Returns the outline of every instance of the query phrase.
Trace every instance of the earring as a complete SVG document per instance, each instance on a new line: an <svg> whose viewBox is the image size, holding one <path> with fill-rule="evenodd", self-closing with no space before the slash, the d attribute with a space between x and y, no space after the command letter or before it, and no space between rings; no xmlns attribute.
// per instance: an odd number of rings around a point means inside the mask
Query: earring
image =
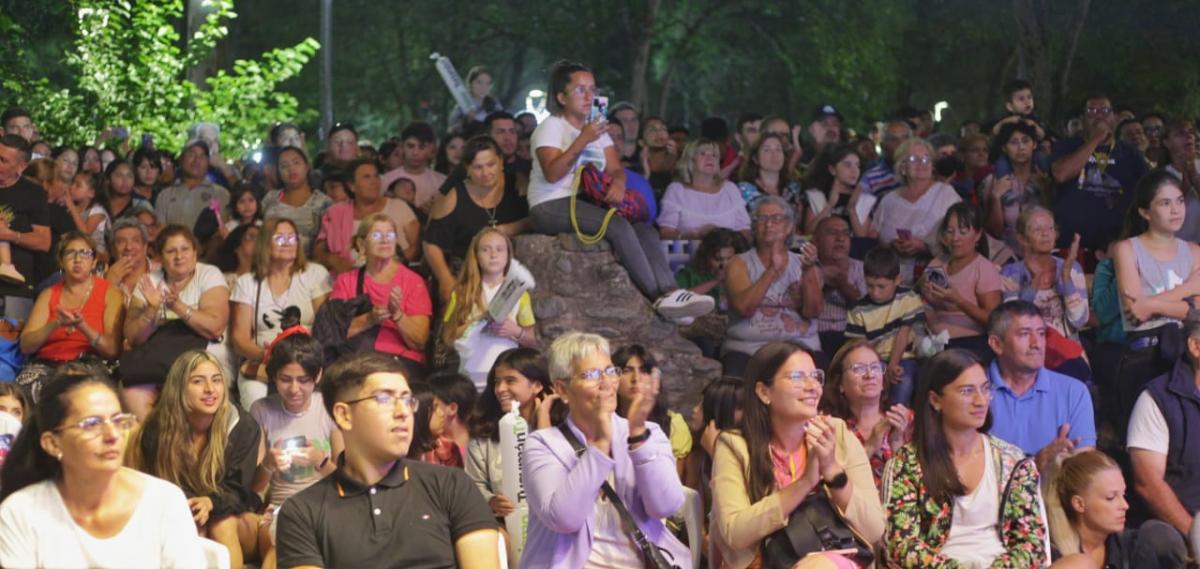
<svg viewBox="0 0 1200 569"><path fill-rule="evenodd" d="M61 451L57 453L56 452L55 458L60 461L62 460L63 454Z"/></svg>

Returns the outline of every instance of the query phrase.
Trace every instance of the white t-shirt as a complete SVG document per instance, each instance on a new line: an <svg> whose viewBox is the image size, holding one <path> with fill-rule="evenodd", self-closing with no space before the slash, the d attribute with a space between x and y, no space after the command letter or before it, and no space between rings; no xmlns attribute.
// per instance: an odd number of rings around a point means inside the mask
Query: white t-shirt
<svg viewBox="0 0 1200 569"><path fill-rule="evenodd" d="M892 191L883 197L875 212L872 222L873 227L878 231L880 241L885 244L889 244L896 240L900 232L908 231L913 238L919 239L931 244L936 244L936 233L949 207L962 200L950 185L936 181L916 202L911 202L901 196L901 190ZM914 263L913 258L901 257L901 272L906 283L911 282Z"/></svg>
<svg viewBox="0 0 1200 569"><path fill-rule="evenodd" d="M591 518L592 536L592 548L584 569L621 569L644 566L639 548L624 528L618 511L604 496L602 491L593 506L593 513ZM614 484L614 477L610 474L608 478L609 485Z"/></svg>
<svg viewBox="0 0 1200 569"><path fill-rule="evenodd" d="M674 181L667 187L661 203L661 208L657 220L658 226L673 228L683 233L696 232L707 226L719 227L736 231L750 230L751 222L740 191L732 182L725 181L717 193L711 194L694 190Z"/></svg>
<svg viewBox="0 0 1200 569"><path fill-rule="evenodd" d="M1143 391L1138 397L1131 415L1127 433L1127 449L1142 449L1165 455L1169 452L1170 431L1164 416L1156 401L1147 391Z"/></svg>
<svg viewBox="0 0 1200 569"><path fill-rule="evenodd" d="M337 429L324 406L322 393L317 391L312 394L308 409L301 414L293 414L286 409L280 394L274 394L254 402L250 410L251 415L261 426L268 448L287 449L296 437L304 437L309 445L322 450L327 457L331 455L331 436ZM272 506L279 506L287 498L321 479L313 465L302 466L293 463L286 470L278 470L272 475L268 502Z"/></svg>
<svg viewBox="0 0 1200 569"><path fill-rule="evenodd" d="M301 272L293 275L288 289L280 296L276 297L265 281L261 286L253 273L247 273L238 277L231 295L231 302L248 305L253 311L257 300L258 309L251 326L252 330L257 329L256 343L262 347L269 345L281 331L281 321L284 309L293 305L300 309L301 317L300 323L311 330L315 315L313 299L330 293L332 289L329 272L323 265L309 261Z"/></svg>
<svg viewBox="0 0 1200 569"><path fill-rule="evenodd" d="M179 294L179 298L186 304L198 310L201 296L210 289L218 287L228 289L228 283L223 273L215 266L198 262L193 276ZM209 342L206 350L224 364L224 373L227 379L234 377L232 373L236 366L230 355L231 351L227 346L228 334L224 334L220 339ZM161 268L148 274L152 284L161 289L164 285L163 271ZM177 319L182 316L169 309L165 309L165 321ZM134 298L144 305L146 301L139 288L135 289Z"/></svg>
<svg viewBox="0 0 1200 569"><path fill-rule="evenodd" d="M984 448L984 476L969 495L954 497L951 529L941 552L945 556L956 561L966 569L984 569L990 566L993 560L1006 552L997 528L999 523L999 486L990 444L987 437L982 437Z"/></svg>
<svg viewBox="0 0 1200 569"><path fill-rule="evenodd" d="M90 235L99 251L107 251L107 234L109 229L111 217L106 209L99 204L94 204L80 216L86 222L92 215L102 215L102 220L91 233Z"/></svg>
<svg viewBox="0 0 1200 569"><path fill-rule="evenodd" d="M179 488L165 481L137 472L144 483L143 492L131 516L119 533L106 539L95 538L75 523L64 503L55 482L49 480L31 485L13 494L0 505L0 564L11 569L39 567L60 568L82 567L123 569L186 568L205 569L206 561L185 496Z"/></svg>
<svg viewBox="0 0 1200 569"><path fill-rule="evenodd" d="M535 155L528 188L528 200L531 208L548 201L570 197L576 170L585 163L590 162L596 164L602 171L605 167L605 149L614 145L612 140L606 132L587 145L584 151L576 160L569 172L556 182L547 182L540 162ZM531 142L534 153L541 147L553 147L565 151L582 132L560 116L552 115L539 124L532 135Z"/></svg>

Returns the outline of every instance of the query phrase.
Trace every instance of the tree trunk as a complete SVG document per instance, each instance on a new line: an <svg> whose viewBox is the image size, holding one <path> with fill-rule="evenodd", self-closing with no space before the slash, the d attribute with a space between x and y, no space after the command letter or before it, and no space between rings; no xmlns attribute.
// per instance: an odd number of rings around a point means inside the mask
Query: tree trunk
<svg viewBox="0 0 1200 569"><path fill-rule="evenodd" d="M1058 74L1059 79L1057 100L1061 102L1066 100L1069 88L1069 79L1075 53L1090 7L1091 0L1078 0L1074 19L1070 22L1066 36L1068 40L1064 49L1061 70ZM1059 112L1066 106L1060 105Z"/></svg>
<svg viewBox="0 0 1200 569"><path fill-rule="evenodd" d="M630 100L636 107L644 112L647 98L647 80L652 41L654 37L654 28L658 10L661 4L661 0L648 0L645 16L641 23L641 30L637 37L637 43L635 47Z"/></svg>
<svg viewBox="0 0 1200 569"><path fill-rule="evenodd" d="M202 89L206 88L206 79L216 73L223 57L228 55L229 51L227 37L218 40L213 49L202 59L187 70L187 79ZM184 36L189 41L213 11L212 7L207 5L206 0L187 0L185 21L187 30Z"/></svg>
<svg viewBox="0 0 1200 569"><path fill-rule="evenodd" d="M1019 60L1026 72L1023 76L1033 84L1040 117L1044 119L1054 119L1063 115L1067 105L1065 100L1069 93L1069 78L1075 53L1090 7L1091 0L1077 0L1075 10L1070 20L1061 25L1050 22L1050 4L1045 0L1013 0L1017 29L1018 43L1017 47ZM1052 29L1065 29L1065 42L1058 57L1053 53L1048 30Z"/></svg>

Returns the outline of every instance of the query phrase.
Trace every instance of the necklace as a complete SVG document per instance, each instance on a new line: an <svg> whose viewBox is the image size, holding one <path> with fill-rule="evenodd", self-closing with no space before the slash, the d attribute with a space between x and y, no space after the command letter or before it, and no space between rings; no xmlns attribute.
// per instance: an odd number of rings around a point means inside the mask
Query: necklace
<svg viewBox="0 0 1200 569"><path fill-rule="evenodd" d="M503 200L503 194L501 193L501 199L493 206L490 209L482 204L483 198L476 197L470 190L472 185L469 181L466 187L469 198L484 211L488 218L487 225L492 228L498 227L499 223L496 216L496 212L500 204ZM490 195L495 188L487 190Z"/></svg>
<svg viewBox="0 0 1200 569"><path fill-rule="evenodd" d="M82 299L77 306L68 308L82 309L90 297L95 282L94 277L89 277L88 283ZM65 334L70 337L76 330L76 325L71 325L67 327ZM68 291L64 283L63 293L63 297L60 301L60 306L65 307L65 296Z"/></svg>

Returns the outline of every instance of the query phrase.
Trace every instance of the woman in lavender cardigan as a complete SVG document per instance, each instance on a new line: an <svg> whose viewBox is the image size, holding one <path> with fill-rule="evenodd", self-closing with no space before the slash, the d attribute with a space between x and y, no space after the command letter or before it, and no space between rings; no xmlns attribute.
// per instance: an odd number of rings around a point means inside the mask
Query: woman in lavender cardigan
<svg viewBox="0 0 1200 569"><path fill-rule="evenodd" d="M561 429L549 428L532 433L525 448L523 471L529 509L528 536L520 567L579 569L589 565L609 567L644 567L642 552L622 523L617 510L604 496L601 487L606 480L614 489L640 529L671 564L680 567L691 567L690 552L664 526L660 520L675 513L683 503L683 492L668 439L657 425L645 421L655 402L659 386L651 382L635 395L626 420L615 414L620 373L611 360L609 342L600 336L573 331L556 338L548 352L549 370L556 390L570 405L565 425L584 449L579 456Z"/></svg>

